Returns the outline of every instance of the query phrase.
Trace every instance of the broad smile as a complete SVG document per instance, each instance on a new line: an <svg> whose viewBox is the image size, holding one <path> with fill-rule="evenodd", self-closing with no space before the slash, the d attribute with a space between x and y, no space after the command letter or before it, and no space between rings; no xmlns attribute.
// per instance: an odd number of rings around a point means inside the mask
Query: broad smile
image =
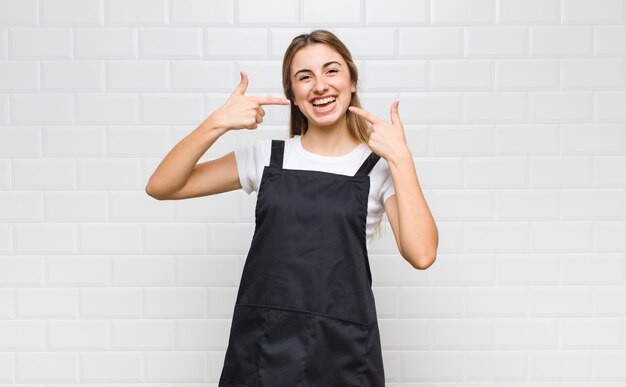
<svg viewBox="0 0 626 387"><path fill-rule="evenodd" d="M313 107L313 111L316 113L326 113L331 111L335 108L337 100L337 96L330 95L328 96L315 98L309 101Z"/></svg>

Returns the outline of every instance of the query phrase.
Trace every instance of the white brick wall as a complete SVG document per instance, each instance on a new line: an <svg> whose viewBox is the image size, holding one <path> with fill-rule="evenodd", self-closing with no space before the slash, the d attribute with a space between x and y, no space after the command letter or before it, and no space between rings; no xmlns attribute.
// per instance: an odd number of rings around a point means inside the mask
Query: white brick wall
<svg viewBox="0 0 626 387"><path fill-rule="evenodd" d="M143 192L147 180L166 153L224 101L238 82L240 69L250 74L249 94L282 96L280 68L283 53L293 36L319 27L333 30L349 47L361 73L360 96L367 110L388 120L390 103L396 98L420 181L440 231L438 260L426 271L415 271L399 255L389 225L372 245L370 256L388 387L626 387L626 0L0 0L0 386L215 387L221 370L239 280L254 227L254 197L241 191L182 201L156 201ZM226 133L203 157L202 162L262 138L286 138L287 114L269 106L261 129Z"/></svg>

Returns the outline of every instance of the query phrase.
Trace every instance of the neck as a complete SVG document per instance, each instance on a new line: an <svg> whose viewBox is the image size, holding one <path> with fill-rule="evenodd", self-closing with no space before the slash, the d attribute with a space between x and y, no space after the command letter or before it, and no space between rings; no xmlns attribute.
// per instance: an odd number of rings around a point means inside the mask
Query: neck
<svg viewBox="0 0 626 387"><path fill-rule="evenodd" d="M338 121L332 125L322 126L309 125L305 134L301 138L302 145L307 151L325 156L340 156L348 154L359 145L359 141L353 137L348 129L345 118Z"/></svg>

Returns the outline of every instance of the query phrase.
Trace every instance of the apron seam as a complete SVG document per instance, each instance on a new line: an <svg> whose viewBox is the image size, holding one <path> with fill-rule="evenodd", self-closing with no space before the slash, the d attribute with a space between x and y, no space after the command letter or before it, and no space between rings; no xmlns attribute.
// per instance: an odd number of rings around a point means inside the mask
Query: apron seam
<svg viewBox="0 0 626 387"><path fill-rule="evenodd" d="M309 324L308 325L308 331L309 335L307 343L305 347L305 355L303 358L301 372L301 378L298 383L301 385L303 384L301 383L306 381L305 377L310 357L310 353L309 353L308 349L311 345L314 331L312 322L315 318L314 316L312 319L308 319Z"/></svg>
<svg viewBox="0 0 626 387"><path fill-rule="evenodd" d="M373 342L371 332L372 328L370 328L370 334L368 334L368 342L366 346L366 350L364 352L362 356L362 362L361 369L359 373L359 387L363 387L363 381L364 373L366 366L366 361L367 357L371 351L371 349L373 346ZM375 327L375 324L371 325Z"/></svg>
<svg viewBox="0 0 626 387"><path fill-rule="evenodd" d="M257 380L261 381L261 360L263 356L263 348L261 347L261 343L266 339L265 336L268 323L268 317L267 308L265 308L265 309L262 314L263 314L264 320L261 337L260 338L257 344L258 349L259 347L256 369L257 367ZM262 383L261 386L257 387L262 387Z"/></svg>
<svg viewBox="0 0 626 387"><path fill-rule="evenodd" d="M298 309L281 306L270 305L262 304L243 303L239 304L235 304L238 306L251 307L282 310L298 313L309 314L315 315L332 319L347 323L349 323L360 326L366 328L370 328L370 324L349 319L333 315L312 311Z"/></svg>

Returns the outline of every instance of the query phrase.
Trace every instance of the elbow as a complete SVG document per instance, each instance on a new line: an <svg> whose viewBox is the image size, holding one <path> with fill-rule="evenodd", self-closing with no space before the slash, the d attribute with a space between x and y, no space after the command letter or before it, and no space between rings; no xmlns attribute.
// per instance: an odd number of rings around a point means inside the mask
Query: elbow
<svg viewBox="0 0 626 387"><path fill-rule="evenodd" d="M436 255L431 255L433 256L424 257L413 262L413 267L418 270L425 270L429 268L434 262L436 259Z"/></svg>
<svg viewBox="0 0 626 387"><path fill-rule="evenodd" d="M155 193L153 188L148 185L145 187L145 191L147 195L155 199L160 200L156 193Z"/></svg>
<svg viewBox="0 0 626 387"><path fill-rule="evenodd" d="M435 233L431 240L425 242L418 246L412 245L412 249L407 259L415 269L422 270L426 270L435 262L437 254L438 245L439 243L438 234L435 230Z"/></svg>
<svg viewBox="0 0 626 387"><path fill-rule="evenodd" d="M410 263L412 267L418 270L425 270L429 268L433 264L436 259L436 251L430 253L408 254L403 254L401 253L404 258Z"/></svg>
<svg viewBox="0 0 626 387"><path fill-rule="evenodd" d="M163 200L165 199L154 186L155 185L148 182L145 188L145 191L147 195L155 199L159 200Z"/></svg>

